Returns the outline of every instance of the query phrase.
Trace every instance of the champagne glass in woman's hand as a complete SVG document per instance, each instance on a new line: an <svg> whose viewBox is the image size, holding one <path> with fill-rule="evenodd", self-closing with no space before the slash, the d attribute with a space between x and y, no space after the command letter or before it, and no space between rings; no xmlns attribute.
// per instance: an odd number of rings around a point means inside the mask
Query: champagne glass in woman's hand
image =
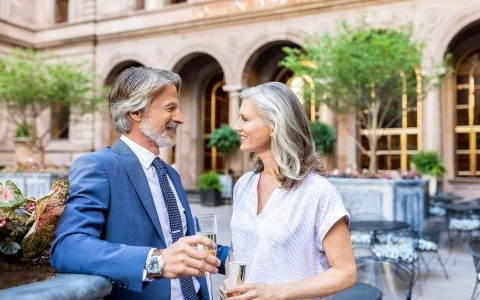
<svg viewBox="0 0 480 300"><path fill-rule="evenodd" d="M235 287L238 285L243 284L245 280L246 265L245 262L240 261L236 259L234 252L232 248L229 252L227 257L225 266L226 268L226 279L221 290L222 298L225 298L225 292L224 291ZM228 297L238 296L241 294L234 293L230 293L226 295Z"/></svg>

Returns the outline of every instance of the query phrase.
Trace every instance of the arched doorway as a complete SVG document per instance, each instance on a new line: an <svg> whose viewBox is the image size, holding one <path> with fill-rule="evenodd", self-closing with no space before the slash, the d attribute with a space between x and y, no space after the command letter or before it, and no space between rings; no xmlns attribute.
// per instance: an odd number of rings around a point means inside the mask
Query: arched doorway
<svg viewBox="0 0 480 300"><path fill-rule="evenodd" d="M182 112L185 118L185 124L181 126L180 135L177 139L178 148L176 152L177 159L176 163L184 184L188 187L195 188L198 177L202 172L211 171L223 172L225 162L223 157L219 156L214 149L208 147L209 138L211 133L222 124L228 124L229 103L227 93L222 89L225 84L224 73L218 61L210 55L205 53L192 53L179 61L172 70L181 76L183 82L180 95L180 103ZM184 148L180 145L189 145Z"/></svg>
<svg viewBox="0 0 480 300"><path fill-rule="evenodd" d="M104 83L104 88L109 89L114 82L115 79L121 72L130 67L135 67L144 66L140 63L132 60L128 60L120 63L115 66L109 73ZM103 114L104 117L109 120L109 125L110 123L109 129L108 136L106 140L109 146L114 144L116 140L120 137L120 133L117 132L113 127L111 118L108 108Z"/></svg>
<svg viewBox="0 0 480 300"><path fill-rule="evenodd" d="M279 62L285 57L285 53L281 49L286 46L291 47L300 47L296 44L285 40L279 40L267 44L261 47L257 50L254 53L248 60L243 71L243 84L247 86L252 86L271 81L277 81L285 83L293 76L293 73L289 70L283 67L279 66Z"/></svg>

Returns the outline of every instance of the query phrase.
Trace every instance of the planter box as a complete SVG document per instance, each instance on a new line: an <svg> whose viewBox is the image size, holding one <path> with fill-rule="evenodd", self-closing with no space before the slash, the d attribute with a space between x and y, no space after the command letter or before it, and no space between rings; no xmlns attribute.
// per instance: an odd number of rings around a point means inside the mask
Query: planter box
<svg viewBox="0 0 480 300"><path fill-rule="evenodd" d="M214 206L221 205L222 203L220 193L216 190L202 190L200 191L201 199L201 204L205 206Z"/></svg>
<svg viewBox="0 0 480 300"><path fill-rule="evenodd" d="M419 231L423 231L423 223L427 209L426 185L428 181L422 180L415 180L411 179L401 180L373 179L337 178L327 178L339 191L343 199L346 208L353 219L360 218L364 215L368 215L371 219L404 221L410 224L411 228Z"/></svg>
<svg viewBox="0 0 480 300"><path fill-rule="evenodd" d="M9 180L13 182L20 190L27 199L32 197L36 199L43 197L49 193L51 185L56 179L61 178L66 178L69 176L67 174L47 173L0 173L0 182L5 186L6 181Z"/></svg>

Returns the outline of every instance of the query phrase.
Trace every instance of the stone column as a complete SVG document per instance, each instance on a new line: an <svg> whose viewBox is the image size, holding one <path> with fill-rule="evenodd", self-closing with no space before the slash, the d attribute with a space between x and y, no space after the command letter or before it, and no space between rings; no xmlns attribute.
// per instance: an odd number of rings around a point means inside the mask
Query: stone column
<svg viewBox="0 0 480 300"><path fill-rule="evenodd" d="M319 121L323 123L327 124L333 127L335 127L335 122L334 117L335 117L333 113L328 107L326 104L322 104L319 109Z"/></svg>
<svg viewBox="0 0 480 300"><path fill-rule="evenodd" d="M233 128L239 116L239 94L242 88L242 84L232 84L228 85L225 85L222 87L224 91L228 93L229 97L229 125Z"/></svg>
<svg viewBox="0 0 480 300"><path fill-rule="evenodd" d="M239 94L242 88L242 84L229 84L223 86L223 90L228 93L229 97L229 124L233 129L239 117ZM246 157L239 149L235 154L231 155L230 160L230 168L234 171L234 175L238 176L246 172L247 168L248 160L248 156Z"/></svg>
<svg viewBox="0 0 480 300"><path fill-rule="evenodd" d="M442 152L442 130L440 122L441 114L441 106L439 94L439 89L435 88L427 94L423 104L423 122L422 126L423 136L422 138L423 142L423 150L434 151L438 152L440 155Z"/></svg>
<svg viewBox="0 0 480 300"><path fill-rule="evenodd" d="M331 110L326 104L322 104L319 108L319 121L326 124L331 126L334 128L336 127L335 122L335 116ZM333 170L335 167L336 169L335 158L336 160L335 149L337 145L329 155L325 157L326 159L325 168L328 170ZM338 130L337 132L337 142L338 140Z"/></svg>
<svg viewBox="0 0 480 300"><path fill-rule="evenodd" d="M336 164L337 168L341 171L345 171L346 168L353 165L356 165L356 161L357 151L355 139L356 139L356 130L355 115L351 114L343 114L338 117L337 136L336 159Z"/></svg>

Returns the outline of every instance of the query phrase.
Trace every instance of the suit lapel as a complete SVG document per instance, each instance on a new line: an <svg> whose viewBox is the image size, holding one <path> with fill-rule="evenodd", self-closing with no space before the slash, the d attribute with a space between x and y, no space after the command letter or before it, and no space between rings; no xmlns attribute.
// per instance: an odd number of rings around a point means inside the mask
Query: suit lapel
<svg viewBox="0 0 480 300"><path fill-rule="evenodd" d="M166 246L165 240L154 203L148 183L141 165L137 157L123 141L118 140L112 148L113 151L119 154L117 157L124 167L139 197L157 232L161 239L162 243Z"/></svg>

